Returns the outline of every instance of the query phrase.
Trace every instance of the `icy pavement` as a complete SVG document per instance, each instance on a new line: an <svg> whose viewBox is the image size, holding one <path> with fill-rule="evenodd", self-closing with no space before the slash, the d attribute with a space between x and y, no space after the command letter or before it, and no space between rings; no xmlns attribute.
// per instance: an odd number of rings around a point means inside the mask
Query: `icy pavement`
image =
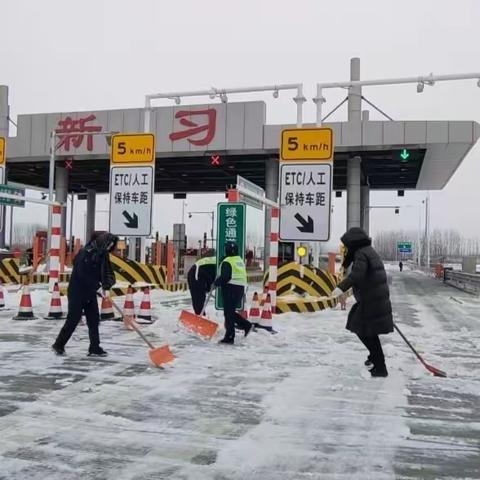
<svg viewBox="0 0 480 480"><path fill-rule="evenodd" d="M398 335L383 336L390 376L386 379L371 379L363 364L366 354L358 340L344 329L347 313L337 310L305 315L293 314L277 316L274 320L278 335L256 332L232 347L198 339L177 327L178 311L188 303L185 294L151 292L158 322L143 329L156 344L167 342L178 357L172 366L160 371L148 365L146 350L140 339L116 322L101 323L102 345L110 352L109 358L93 360L85 356L88 345L86 327L80 325L67 349L68 357L57 357L48 350L62 322L46 321L11 322L11 312L0 312L0 480L136 480L181 479L201 480L406 479L480 479L480 350L480 301L422 275L408 272L393 273L392 294L397 322L430 363L448 372L448 379L434 378L417 363ZM48 294L37 290L32 297L35 309L39 314L48 310ZM7 300L13 305L19 300L12 293Z"/></svg>

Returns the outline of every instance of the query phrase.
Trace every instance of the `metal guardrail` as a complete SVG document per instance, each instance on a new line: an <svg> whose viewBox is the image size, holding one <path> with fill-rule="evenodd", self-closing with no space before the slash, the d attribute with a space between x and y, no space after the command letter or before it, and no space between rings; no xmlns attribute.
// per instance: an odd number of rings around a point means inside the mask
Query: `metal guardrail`
<svg viewBox="0 0 480 480"><path fill-rule="evenodd" d="M472 294L480 295L480 275L472 274L461 272L454 271L451 269L446 268L444 271L444 283Z"/></svg>

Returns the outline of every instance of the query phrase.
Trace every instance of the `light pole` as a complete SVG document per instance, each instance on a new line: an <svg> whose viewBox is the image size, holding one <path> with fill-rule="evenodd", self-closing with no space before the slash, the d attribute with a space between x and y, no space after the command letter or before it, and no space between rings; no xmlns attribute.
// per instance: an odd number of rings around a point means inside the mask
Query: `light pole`
<svg viewBox="0 0 480 480"><path fill-rule="evenodd" d="M186 223L185 222L184 219L185 210L185 206L189 206L188 205L185 201L186 200L182 200L182 224Z"/></svg>
<svg viewBox="0 0 480 480"><path fill-rule="evenodd" d="M436 75L431 74L422 76L371 80L356 80L325 83L317 83L317 95L313 100L317 108L316 122L317 126L321 126L322 122L322 107L326 100L323 94L323 89L343 88L354 89L359 87L374 86L387 86L407 84L417 84L417 93L422 93L425 85L432 86L437 82L467 80L477 80L477 85L480 86L480 73L467 73L463 74L458 74Z"/></svg>
<svg viewBox="0 0 480 480"><path fill-rule="evenodd" d="M426 267L430 269L430 196L428 191L426 199L421 202L425 204L425 240L426 260Z"/></svg>
<svg viewBox="0 0 480 480"><path fill-rule="evenodd" d="M363 216L365 216L367 209L395 209L395 213L398 214L401 208L415 208L419 209L419 223L417 237L417 262L420 267L421 263L420 241L421 221L421 205L414 205L392 206L387 205L383 206L381 205L379 206L368 206L363 209ZM422 201L422 205L424 202L426 205L426 220L425 227L426 247L429 243L429 217L428 196L427 199ZM426 257L429 265L429 257L430 255L428 247Z"/></svg>
<svg viewBox="0 0 480 480"><path fill-rule="evenodd" d="M212 250L214 247L214 218L215 212L213 211L198 211L194 212L188 212L189 218L196 214L206 214L211 216L211 244Z"/></svg>
<svg viewBox="0 0 480 480"><path fill-rule="evenodd" d="M53 200L55 177L55 164L57 155L56 154L57 147L56 143L57 139L65 135L65 133L57 133L54 129L50 133L50 147L49 170L48 197L48 202L52 205L54 204ZM106 132L88 132L88 136L102 136L106 137L106 141L109 147L111 144L111 139L112 135L118 134L118 131L110 131ZM51 209L49 207L48 216L48 224L47 239L48 247L50 250L52 220Z"/></svg>
<svg viewBox="0 0 480 480"><path fill-rule="evenodd" d="M233 94L258 93L263 92L272 92L274 99L279 98L279 92L285 90L296 90L296 95L293 99L297 108L297 126L301 128L303 121L303 105L306 101L303 92L303 84L299 83L295 84L284 84L261 86L233 88L222 88L220 89L213 87L209 90L191 91L163 93L149 94L145 96L145 132L150 124L151 104L153 99L167 99L172 100L179 106L183 97L198 97L207 96L212 100L218 97L223 104L228 102L228 95Z"/></svg>

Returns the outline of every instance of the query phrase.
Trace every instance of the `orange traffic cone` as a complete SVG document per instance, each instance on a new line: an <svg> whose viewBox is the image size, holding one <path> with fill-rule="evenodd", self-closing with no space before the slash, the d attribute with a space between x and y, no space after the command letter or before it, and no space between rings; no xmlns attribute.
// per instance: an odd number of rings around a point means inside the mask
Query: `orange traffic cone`
<svg viewBox="0 0 480 480"><path fill-rule="evenodd" d="M124 326L128 329L132 331L131 322L135 322L135 309L133 297L133 288L130 286L127 291L126 297L123 309L123 318Z"/></svg>
<svg viewBox="0 0 480 480"><path fill-rule="evenodd" d="M13 316L13 320L33 320L37 319L33 312L31 298L28 285L24 285L22 292L21 301L20 300L19 310L17 316Z"/></svg>
<svg viewBox="0 0 480 480"><path fill-rule="evenodd" d="M112 300L111 299L108 291L106 291L104 296L102 296L101 309L100 317L100 321L111 320L119 320L119 317L115 315L113 308Z"/></svg>
<svg viewBox="0 0 480 480"><path fill-rule="evenodd" d="M272 320L271 303L270 294L267 294L266 300L262 311L260 320L256 328L261 328L271 332L272 333L277 333L273 329L272 324Z"/></svg>
<svg viewBox="0 0 480 480"><path fill-rule="evenodd" d="M253 296L252 301L250 308L249 315L249 321L255 326L257 325L260 319L260 312L258 296L257 292L255 292Z"/></svg>
<svg viewBox="0 0 480 480"><path fill-rule="evenodd" d="M136 318L142 320L140 323L137 319L137 323L142 324L149 324L153 323L151 311L150 290L148 286L144 290L144 294L140 306L139 313Z"/></svg>
<svg viewBox="0 0 480 480"><path fill-rule="evenodd" d="M49 312L44 318L47 319L65 319L66 317L62 311L62 307L60 293L58 283L55 283L54 288L52 294Z"/></svg>

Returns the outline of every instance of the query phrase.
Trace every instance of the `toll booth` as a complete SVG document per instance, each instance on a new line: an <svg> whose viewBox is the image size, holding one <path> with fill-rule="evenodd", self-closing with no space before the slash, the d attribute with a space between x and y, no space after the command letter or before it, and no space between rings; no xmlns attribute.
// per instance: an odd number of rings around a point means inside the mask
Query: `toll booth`
<svg viewBox="0 0 480 480"><path fill-rule="evenodd" d="M282 242L280 241L278 245L278 260L280 264L289 262L295 260L295 242Z"/></svg>
<svg viewBox="0 0 480 480"><path fill-rule="evenodd" d="M40 263L46 259L48 239L48 235L47 231L38 231L35 235L33 242L33 270L35 271Z"/></svg>

